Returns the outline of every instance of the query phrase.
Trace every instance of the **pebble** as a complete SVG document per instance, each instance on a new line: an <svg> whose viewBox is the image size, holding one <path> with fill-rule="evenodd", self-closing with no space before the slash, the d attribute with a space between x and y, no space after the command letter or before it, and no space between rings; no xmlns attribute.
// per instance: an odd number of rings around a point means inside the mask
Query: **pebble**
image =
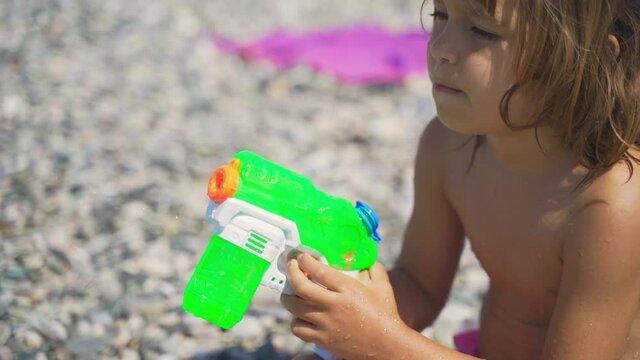
<svg viewBox="0 0 640 360"><path fill-rule="evenodd" d="M6 344L10 337L12 332L9 324L5 322L0 322L0 345Z"/></svg>
<svg viewBox="0 0 640 360"><path fill-rule="evenodd" d="M112 346L119 348L123 348L127 346L131 342L132 338L132 334L130 329L126 327L127 326L121 323L117 327L117 331L116 335L112 338Z"/></svg>
<svg viewBox="0 0 640 360"><path fill-rule="evenodd" d="M229 331L229 334L235 338L241 341L246 341L260 338L266 336L266 329L260 319L256 317L246 314L242 320Z"/></svg>
<svg viewBox="0 0 640 360"><path fill-rule="evenodd" d="M103 338L89 337L74 337L65 342L65 348L72 355L76 357L85 357L93 355L104 349L107 345L107 340Z"/></svg>
<svg viewBox="0 0 640 360"><path fill-rule="evenodd" d="M13 352L10 347L4 346L0 346L0 360L10 360L14 359Z"/></svg>
<svg viewBox="0 0 640 360"><path fill-rule="evenodd" d="M175 1L114 0L103 3L63 1L52 7L44 1L14 1L11 6L0 6L0 35L0 79L0 225L0 360L19 358L92 358L95 354L124 359L288 359L307 345L289 331L290 314L281 307L278 294L261 288L244 320L228 332L182 311L182 292L211 236L212 227L205 221L206 183L212 171L239 150L247 148L310 178L318 188L353 201L360 199L374 206L382 220L380 231L386 240L380 248L380 259L389 266L400 250L400 241L412 204L413 157L420 132L435 112L427 77L413 77L404 86L372 87L342 86L330 77L300 66L283 72L265 64L249 64L215 49L205 35L212 33L247 42L277 28L301 30L372 20L393 29L419 27L418 2L407 0L374 3L331 0L316 3L282 0L275 5L247 0L201 2L197 0ZM452 295L453 307L427 333L446 337L475 313L488 283L472 254L464 256Z"/></svg>
<svg viewBox="0 0 640 360"><path fill-rule="evenodd" d="M38 349L43 345L43 339L41 335L37 332L25 329L17 329L14 335L18 345L18 350L26 352L33 352Z"/></svg>
<svg viewBox="0 0 640 360"><path fill-rule="evenodd" d="M139 360L140 358L139 352L132 349L126 348L124 348L120 354L120 358L124 360Z"/></svg>
<svg viewBox="0 0 640 360"><path fill-rule="evenodd" d="M96 283L98 290L98 294L104 301L109 302L114 301L121 297L124 292L122 285L119 280L119 276L118 271L106 270L97 274Z"/></svg>
<svg viewBox="0 0 640 360"><path fill-rule="evenodd" d="M51 321L43 328L43 332L47 337L49 339L53 341L64 341L68 339L68 333L66 327L60 323L56 321Z"/></svg>

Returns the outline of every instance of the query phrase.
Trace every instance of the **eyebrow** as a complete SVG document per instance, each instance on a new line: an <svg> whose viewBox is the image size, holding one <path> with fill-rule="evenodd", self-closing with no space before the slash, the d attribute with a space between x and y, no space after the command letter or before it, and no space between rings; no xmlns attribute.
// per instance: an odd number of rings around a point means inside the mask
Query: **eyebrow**
<svg viewBox="0 0 640 360"><path fill-rule="evenodd" d="M465 13L474 18L479 20L488 21L492 24L496 26L505 26L505 24L497 19L496 17L491 15L484 7L481 3L475 0L456 0L462 2L466 2L470 6L472 10L467 10L467 7L457 6L465 9ZM444 0L433 0L434 5L445 6Z"/></svg>

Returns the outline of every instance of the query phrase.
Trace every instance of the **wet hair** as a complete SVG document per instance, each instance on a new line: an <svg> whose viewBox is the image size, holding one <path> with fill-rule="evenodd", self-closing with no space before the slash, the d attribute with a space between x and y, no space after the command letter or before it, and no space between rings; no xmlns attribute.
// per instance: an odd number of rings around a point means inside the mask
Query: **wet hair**
<svg viewBox="0 0 640 360"><path fill-rule="evenodd" d="M624 161L633 175L633 162L640 163L640 159L632 153L632 149L640 150L640 0L505 0L516 2L516 47L513 59L514 83L501 99L500 113L504 122L513 129L534 128L543 125L551 126L570 149L578 162L589 170L586 178L590 179L617 163ZM509 103L515 93L521 91L535 102L533 122L525 126L514 126L509 119ZM488 14L494 15L497 0L467 0L481 5ZM619 45L619 54L611 43L609 36L614 36Z"/></svg>

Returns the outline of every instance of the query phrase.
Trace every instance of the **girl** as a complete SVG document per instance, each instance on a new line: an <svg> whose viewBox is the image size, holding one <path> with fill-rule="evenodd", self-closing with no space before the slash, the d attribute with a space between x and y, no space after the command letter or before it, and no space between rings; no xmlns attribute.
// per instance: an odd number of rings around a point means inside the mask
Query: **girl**
<svg viewBox="0 0 640 360"><path fill-rule="evenodd" d="M494 359L640 359L640 164L640 0L434 0L433 31L428 51L428 62L438 117L429 123L421 139L415 165L415 203L400 256L388 274L379 263L369 269L369 280L360 283L305 255L289 262L289 280L297 295L281 297L282 303L295 317L291 328L295 335L349 359L469 359L475 357ZM454 351L421 336L419 331L432 323L446 302L466 236L491 282L483 303L476 348L469 355Z"/></svg>

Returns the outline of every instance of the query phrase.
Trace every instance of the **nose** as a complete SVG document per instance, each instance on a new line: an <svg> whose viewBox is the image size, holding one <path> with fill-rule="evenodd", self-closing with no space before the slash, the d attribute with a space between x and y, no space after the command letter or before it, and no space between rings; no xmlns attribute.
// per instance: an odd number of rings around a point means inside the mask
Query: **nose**
<svg viewBox="0 0 640 360"><path fill-rule="evenodd" d="M440 63L444 63L455 64L458 60L458 53L455 49L456 40L452 37L451 31L447 31L446 27L441 30L439 34L433 34L429 42L428 48L430 57Z"/></svg>

